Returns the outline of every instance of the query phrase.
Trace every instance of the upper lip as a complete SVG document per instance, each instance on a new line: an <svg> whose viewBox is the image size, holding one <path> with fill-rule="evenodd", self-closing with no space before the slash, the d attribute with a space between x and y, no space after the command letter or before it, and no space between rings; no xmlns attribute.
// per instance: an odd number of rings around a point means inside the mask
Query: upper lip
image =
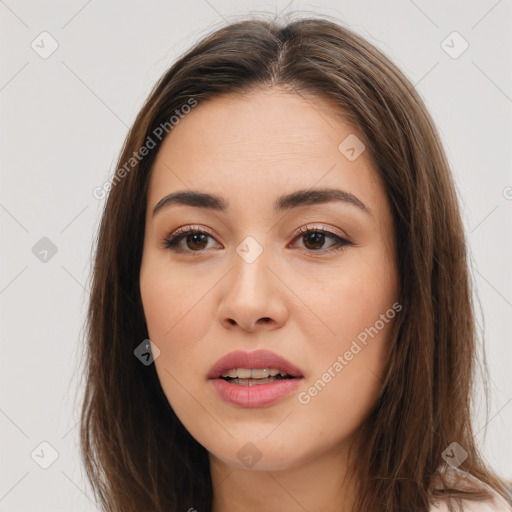
<svg viewBox="0 0 512 512"><path fill-rule="evenodd" d="M289 375L295 377L302 377L302 371L284 358L268 350L258 350L250 352L239 350L229 353L217 361L212 367L208 375L209 380L219 378L224 371L238 368L255 369L272 368L284 371Z"/></svg>

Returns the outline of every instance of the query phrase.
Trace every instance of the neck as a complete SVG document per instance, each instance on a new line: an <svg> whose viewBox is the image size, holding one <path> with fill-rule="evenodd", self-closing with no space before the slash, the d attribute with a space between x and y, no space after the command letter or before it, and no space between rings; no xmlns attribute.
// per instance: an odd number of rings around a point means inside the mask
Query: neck
<svg viewBox="0 0 512 512"><path fill-rule="evenodd" d="M261 510L285 510L289 512L303 512L307 511L324 512L349 512L355 500L355 483L348 472L348 450L345 445L335 450L331 448L317 458L300 461L291 467L276 470L266 468L258 463L253 469L242 469L230 465L210 454L210 469L213 491L212 512L261 512Z"/></svg>

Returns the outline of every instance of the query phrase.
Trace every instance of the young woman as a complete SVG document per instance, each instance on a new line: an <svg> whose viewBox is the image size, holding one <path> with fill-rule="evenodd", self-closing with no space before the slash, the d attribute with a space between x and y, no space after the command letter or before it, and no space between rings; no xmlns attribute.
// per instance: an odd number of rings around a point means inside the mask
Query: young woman
<svg viewBox="0 0 512 512"><path fill-rule="evenodd" d="M484 510L509 511L507 484L486 466L476 446L470 411L477 342L465 237L452 176L435 126L415 88L389 59L362 37L326 18L297 19L283 26L271 20L252 18L217 29L179 59L157 83L128 134L113 181L94 193L108 195L98 237L87 326L86 389L82 413L81 444L87 474L104 511L211 512L276 510L297 511L387 511Z"/></svg>

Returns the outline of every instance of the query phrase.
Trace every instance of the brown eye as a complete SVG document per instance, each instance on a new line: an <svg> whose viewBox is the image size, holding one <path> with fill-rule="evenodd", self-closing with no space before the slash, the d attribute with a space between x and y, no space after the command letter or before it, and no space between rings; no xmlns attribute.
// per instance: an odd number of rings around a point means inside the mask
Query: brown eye
<svg viewBox="0 0 512 512"><path fill-rule="evenodd" d="M328 230L321 228L310 228L306 227L299 230L299 239L303 240L304 245L308 252L329 252L341 249L348 245L352 245L352 243ZM331 239L333 242L330 247L334 247L334 249L326 249L324 246L326 239Z"/></svg>
<svg viewBox="0 0 512 512"><path fill-rule="evenodd" d="M313 250L317 250L321 249L325 242L326 236L322 233L312 232L302 236L305 244L307 248Z"/></svg>
<svg viewBox="0 0 512 512"><path fill-rule="evenodd" d="M199 250L204 249L207 244L207 235L200 233L194 233L196 234L191 234L184 237L186 245L190 248L194 250ZM190 243L186 244L188 240Z"/></svg>
<svg viewBox="0 0 512 512"><path fill-rule="evenodd" d="M201 252L207 248L208 238L214 238L207 232L197 228L195 229L181 230L164 238L163 243L164 247L175 251L192 252ZM183 242L184 240L185 247L183 247Z"/></svg>

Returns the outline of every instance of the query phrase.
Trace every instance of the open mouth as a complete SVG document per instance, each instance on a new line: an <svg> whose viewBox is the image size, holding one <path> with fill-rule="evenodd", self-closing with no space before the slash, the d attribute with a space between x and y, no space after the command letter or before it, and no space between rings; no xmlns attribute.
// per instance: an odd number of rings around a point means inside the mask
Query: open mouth
<svg viewBox="0 0 512 512"><path fill-rule="evenodd" d="M297 377L282 369L265 367L263 368L237 368L227 369L221 372L218 378L235 385L242 386L247 386L262 385L291 379Z"/></svg>
<svg viewBox="0 0 512 512"><path fill-rule="evenodd" d="M305 378L301 370L283 357L266 350L260 350L249 352L238 350L228 354L215 363L208 373L207 378L222 400L232 406L244 408L253 408L270 406L291 396L297 389Z"/></svg>
<svg viewBox="0 0 512 512"><path fill-rule="evenodd" d="M283 380L287 380L295 378L289 375L283 376L277 373L277 375L264 378L251 378L229 377L219 377L223 380L231 384L243 386L249 386L266 384L274 382Z"/></svg>

